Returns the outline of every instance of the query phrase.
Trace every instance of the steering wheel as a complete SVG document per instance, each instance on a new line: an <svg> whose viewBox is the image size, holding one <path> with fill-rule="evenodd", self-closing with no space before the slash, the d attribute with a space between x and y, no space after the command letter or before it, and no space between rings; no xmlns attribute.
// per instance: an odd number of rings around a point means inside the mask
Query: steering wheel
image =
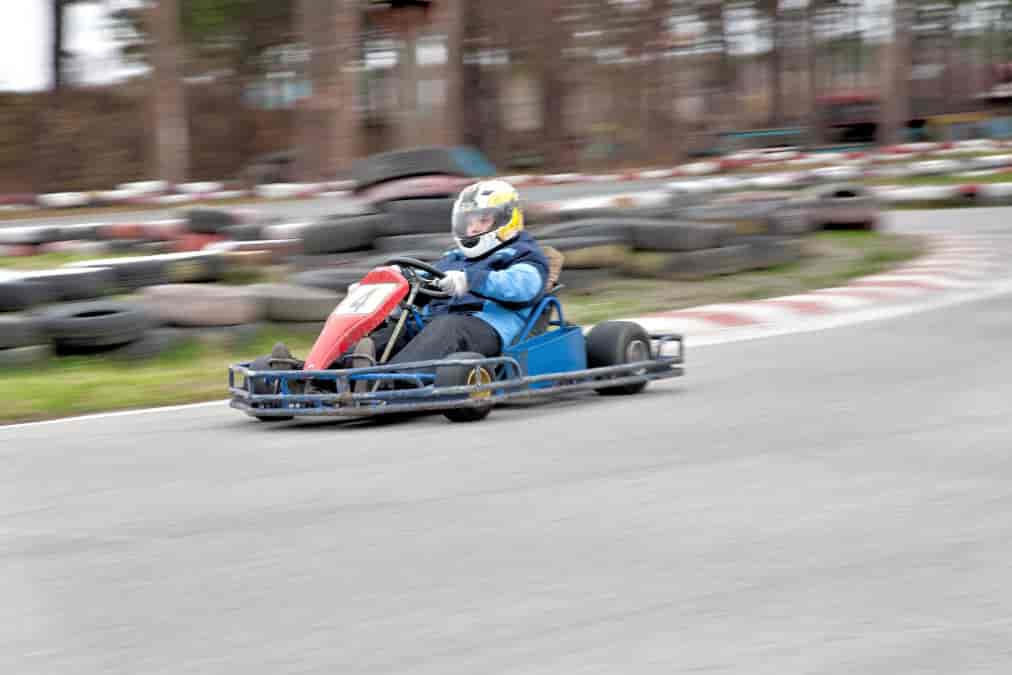
<svg viewBox="0 0 1012 675"><path fill-rule="evenodd" d="M422 278L413 271L420 270L433 276L438 279L445 277L445 273L433 266L420 260L408 257L399 257L388 258L384 264L387 265L394 265L411 270L409 282L413 279L418 280L419 284L418 288L418 292L431 297L440 298L447 298L452 296L450 292L441 290L431 285L431 280Z"/></svg>

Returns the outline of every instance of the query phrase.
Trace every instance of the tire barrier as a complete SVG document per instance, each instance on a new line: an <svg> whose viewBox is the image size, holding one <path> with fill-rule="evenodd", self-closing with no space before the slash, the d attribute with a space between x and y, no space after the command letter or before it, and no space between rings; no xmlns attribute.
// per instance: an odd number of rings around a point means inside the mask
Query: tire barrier
<svg viewBox="0 0 1012 675"><path fill-rule="evenodd" d="M377 230L378 236L391 236L417 234L444 234L448 231L452 216L453 198L419 198L394 200L383 203L382 210L389 218Z"/></svg>
<svg viewBox="0 0 1012 675"><path fill-rule="evenodd" d="M876 228L879 220L879 200L862 186L850 184L823 186L812 193L816 201L811 213L811 221L814 229L858 229L871 230Z"/></svg>
<svg viewBox="0 0 1012 675"><path fill-rule="evenodd" d="M77 269L61 269L27 272L21 277L27 281L45 284L48 288L51 301L70 301L89 300L99 298L109 294L116 288L116 272L108 267L93 267Z"/></svg>
<svg viewBox="0 0 1012 675"><path fill-rule="evenodd" d="M250 287L250 292L262 303L264 319L274 322L291 323L318 322L325 321L344 296L340 293L319 288L292 284L276 283L278 284L258 284Z"/></svg>
<svg viewBox="0 0 1012 675"><path fill-rule="evenodd" d="M788 237L762 236L736 238L726 245L710 248L676 252L651 251L628 257L622 268L623 273L635 277L693 281L715 276L720 276L776 267L800 260L802 253L800 240Z"/></svg>
<svg viewBox="0 0 1012 675"><path fill-rule="evenodd" d="M561 293L587 294L592 292L613 280L618 276L615 270L605 268L591 269L577 269L564 266L560 274L558 282L565 286Z"/></svg>
<svg viewBox="0 0 1012 675"><path fill-rule="evenodd" d="M465 148L445 147L424 147L380 153L354 162L351 167L351 176L357 188L361 189L392 180L427 175L448 175L475 179L494 176L496 172L494 167L490 165L478 154Z"/></svg>
<svg viewBox="0 0 1012 675"><path fill-rule="evenodd" d="M349 266L342 268L329 268L309 270L292 275L288 279L292 284L344 294L350 284L358 282L372 268L366 265Z"/></svg>
<svg viewBox="0 0 1012 675"><path fill-rule="evenodd" d="M93 301L88 302L61 304L48 307L39 314L39 323L44 334L49 338L58 354L87 354L102 351L138 340L155 322L152 316L139 303L120 301Z"/></svg>
<svg viewBox="0 0 1012 675"><path fill-rule="evenodd" d="M684 222L644 219L626 221L631 225L633 247L638 250L655 251L693 251L720 247L734 235L734 229L729 225L721 223Z"/></svg>
<svg viewBox="0 0 1012 675"><path fill-rule="evenodd" d="M226 240L240 242L262 240L264 227L258 223L246 223L222 228L219 232Z"/></svg>
<svg viewBox="0 0 1012 675"><path fill-rule="evenodd" d="M15 369L29 368L46 362L53 354L53 348L48 344L38 344L19 347L0 349L0 370L5 371Z"/></svg>
<svg viewBox="0 0 1012 675"><path fill-rule="evenodd" d="M0 350L12 349L31 346L44 343L46 341L36 317L25 314L6 314L0 316Z"/></svg>
<svg viewBox="0 0 1012 675"><path fill-rule="evenodd" d="M195 208L186 210L184 214L187 231L198 234L217 234L222 230L242 224L240 218L233 212L220 209Z"/></svg>
<svg viewBox="0 0 1012 675"><path fill-rule="evenodd" d="M0 312L15 312L32 309L55 301L50 286L44 282L36 281L27 281L15 275L7 277L0 276Z"/></svg>
<svg viewBox="0 0 1012 675"><path fill-rule="evenodd" d="M540 245L554 248L565 255L564 269L583 270L620 268L625 262L631 252L631 247L627 244L626 240L613 237L574 237L554 239L539 239Z"/></svg>
<svg viewBox="0 0 1012 675"><path fill-rule="evenodd" d="M224 258L218 251L198 251L123 258L111 258L70 263L65 267L75 269L101 267L112 269L116 275L116 287L121 291L128 292L151 286L157 286L171 283L194 282L212 282L221 280L226 270Z"/></svg>
<svg viewBox="0 0 1012 675"><path fill-rule="evenodd" d="M110 350L102 355L118 360L127 361L137 361L154 359L171 349L181 344L186 338L186 332L180 329L169 327L162 327L149 330L135 340Z"/></svg>
<svg viewBox="0 0 1012 675"><path fill-rule="evenodd" d="M232 348L249 342L257 337L263 328L263 324L259 322L222 326L187 327L182 329L182 335L184 339L189 339L204 343L210 343Z"/></svg>
<svg viewBox="0 0 1012 675"><path fill-rule="evenodd" d="M314 255L356 251L368 249L372 246L377 234L387 226L390 219L382 215L365 215L361 216L332 216L306 226L301 231L303 251L306 255Z"/></svg>
<svg viewBox="0 0 1012 675"><path fill-rule="evenodd" d="M401 255L404 250L430 250L442 253L455 246L454 239L448 234L414 234L385 236L377 237L373 243L373 248L377 251L394 255Z"/></svg>
<svg viewBox="0 0 1012 675"><path fill-rule="evenodd" d="M153 317L170 326L193 327L214 327L250 324L262 320L263 308L257 297L247 287L206 284L173 283L144 288L139 295L139 301Z"/></svg>
<svg viewBox="0 0 1012 675"><path fill-rule="evenodd" d="M43 226L27 226L23 227L0 228L0 244L16 246L27 245L35 246L57 241L61 238L61 231L59 227Z"/></svg>

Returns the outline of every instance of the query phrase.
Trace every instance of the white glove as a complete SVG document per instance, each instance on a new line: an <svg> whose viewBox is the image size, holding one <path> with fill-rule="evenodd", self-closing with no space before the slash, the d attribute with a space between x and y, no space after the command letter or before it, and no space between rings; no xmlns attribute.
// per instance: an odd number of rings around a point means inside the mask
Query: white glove
<svg viewBox="0 0 1012 675"><path fill-rule="evenodd" d="M459 297L463 296L468 290L468 286L466 273L462 271L448 271L443 278L439 279L437 283L441 290L450 292L454 296Z"/></svg>

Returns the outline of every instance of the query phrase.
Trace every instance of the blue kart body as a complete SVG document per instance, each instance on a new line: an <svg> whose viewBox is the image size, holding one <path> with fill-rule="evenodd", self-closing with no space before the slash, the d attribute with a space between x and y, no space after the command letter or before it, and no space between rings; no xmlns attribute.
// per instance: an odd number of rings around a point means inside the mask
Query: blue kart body
<svg viewBox="0 0 1012 675"><path fill-rule="evenodd" d="M361 417L402 412L421 412L471 408L490 408L497 403L573 391L612 389L683 375L684 354L683 337L676 334L648 334L652 345L648 357L610 366L588 368L587 340L581 327L565 322L560 301L551 293L542 299L516 339L497 357L458 359L452 357L438 360L331 370L253 370L253 361L236 364L229 368L230 406L262 420L334 416ZM482 367L490 376L490 382L438 385L440 369ZM424 321L414 307L407 307L409 319L421 327ZM678 345L676 354L662 355L664 346ZM372 382L371 391L361 392L355 383Z"/></svg>

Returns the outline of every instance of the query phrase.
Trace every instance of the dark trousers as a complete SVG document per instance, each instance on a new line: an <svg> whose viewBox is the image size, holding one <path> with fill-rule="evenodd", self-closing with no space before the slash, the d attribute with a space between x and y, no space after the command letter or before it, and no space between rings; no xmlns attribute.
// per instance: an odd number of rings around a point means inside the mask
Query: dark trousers
<svg viewBox="0 0 1012 675"><path fill-rule="evenodd" d="M407 325L395 344L393 354L388 363L400 363L440 359L456 352L476 352L487 357L498 356L502 348L500 336L491 325L476 317L463 314L445 314L434 317L412 340L405 336ZM380 359L394 331L395 322L391 322L370 334L376 345L376 359Z"/></svg>

